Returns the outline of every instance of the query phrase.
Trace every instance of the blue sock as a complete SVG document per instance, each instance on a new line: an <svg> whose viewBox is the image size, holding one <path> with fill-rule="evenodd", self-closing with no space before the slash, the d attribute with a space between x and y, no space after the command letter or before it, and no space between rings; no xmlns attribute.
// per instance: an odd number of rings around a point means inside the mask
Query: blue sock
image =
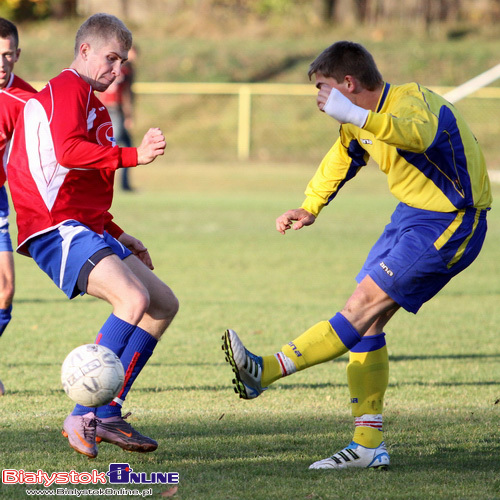
<svg viewBox="0 0 500 500"><path fill-rule="evenodd" d="M81 416L86 414L90 412L95 414L96 412L96 408L94 407L87 407L77 404L74 408L71 414L74 415L79 415Z"/></svg>
<svg viewBox="0 0 500 500"><path fill-rule="evenodd" d="M332 327L335 331L343 344L350 350L357 344L362 340L362 338L357 331L347 319L339 312L329 320Z"/></svg>
<svg viewBox="0 0 500 500"><path fill-rule="evenodd" d="M96 338L95 343L107 347L114 352L120 357L126 346L128 341L136 327L136 326L129 323L111 314L102 327ZM82 406L77 404L72 412L73 415L83 415L91 411L95 413L96 409Z"/></svg>
<svg viewBox="0 0 500 500"><path fill-rule="evenodd" d="M11 304L8 308L4 309L0 309L0 336L2 335L7 326L11 319L12 306Z"/></svg>
<svg viewBox="0 0 500 500"><path fill-rule="evenodd" d="M151 335L140 327L136 327L133 333L130 337L129 341L120 358L125 370L125 382L122 390L117 397L121 402L115 400L109 404L98 408L96 414L99 418L104 418L121 415L121 408L126 396L135 380L151 356L158 341Z"/></svg>
<svg viewBox="0 0 500 500"><path fill-rule="evenodd" d="M102 327L96 338L95 343L107 347L115 353L119 357L121 356L130 338L136 327L136 326L118 318L112 313Z"/></svg>
<svg viewBox="0 0 500 500"><path fill-rule="evenodd" d="M386 345L385 337L385 333L381 333L376 335L366 337L362 337L361 341L354 346L350 349L351 352L364 353L370 352L381 349L382 347Z"/></svg>

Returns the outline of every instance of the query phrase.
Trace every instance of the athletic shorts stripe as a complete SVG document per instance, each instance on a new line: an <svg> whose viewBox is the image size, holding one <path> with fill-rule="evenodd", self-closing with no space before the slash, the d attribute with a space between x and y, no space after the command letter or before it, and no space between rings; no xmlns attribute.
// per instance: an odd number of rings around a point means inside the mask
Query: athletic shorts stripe
<svg viewBox="0 0 500 500"><path fill-rule="evenodd" d="M30 254L37 264L70 299L85 293L86 289L86 282L84 288L81 278L79 283L80 273L91 257L104 249L110 250L109 254L114 253L122 260L131 255L130 251L106 232L102 235L97 234L84 225L76 221L68 221L53 230L42 234L29 242L29 250ZM91 269L86 272L90 273Z"/></svg>
<svg viewBox="0 0 500 500"><path fill-rule="evenodd" d="M462 242L454 256L448 264L448 268L450 268L458 262L463 256L470 241L474 235L480 220L482 210L477 209L477 211L475 215L472 229L468 237Z"/></svg>
<svg viewBox="0 0 500 500"><path fill-rule="evenodd" d="M487 211L474 208L469 208L451 213L435 212L413 208L400 203L391 217L391 221L385 228L381 236L372 248L363 267L356 278L359 283L367 274L396 302L406 310L416 313L423 304L438 293L452 278L471 264L478 255L484 241L487 228L486 215Z"/></svg>
<svg viewBox="0 0 500 500"><path fill-rule="evenodd" d="M0 252L13 252L12 242L9 231L9 223L8 219L9 213L9 207L8 198L5 186L1 186L0 189Z"/></svg>

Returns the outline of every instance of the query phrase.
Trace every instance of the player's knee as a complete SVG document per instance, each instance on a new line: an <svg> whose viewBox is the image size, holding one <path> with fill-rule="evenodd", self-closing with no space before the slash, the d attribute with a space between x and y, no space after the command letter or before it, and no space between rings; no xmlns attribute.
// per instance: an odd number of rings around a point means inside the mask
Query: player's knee
<svg viewBox="0 0 500 500"><path fill-rule="evenodd" d="M12 303L15 291L15 288L13 284L5 284L0 291L0 309L5 309L9 307Z"/></svg>
<svg viewBox="0 0 500 500"><path fill-rule="evenodd" d="M178 299L173 292L170 292L168 300L166 304L166 310L167 320L168 318L171 322L177 314L178 313L180 304Z"/></svg>
<svg viewBox="0 0 500 500"><path fill-rule="evenodd" d="M179 300L168 286L165 284L160 293L155 299L155 301L157 312L156 311L157 316L162 318L170 323L176 315L179 309Z"/></svg>
<svg viewBox="0 0 500 500"><path fill-rule="evenodd" d="M127 307L134 318L138 321L141 319L148 310L150 306L150 297L149 293L146 288L141 288L136 290L128 296Z"/></svg>

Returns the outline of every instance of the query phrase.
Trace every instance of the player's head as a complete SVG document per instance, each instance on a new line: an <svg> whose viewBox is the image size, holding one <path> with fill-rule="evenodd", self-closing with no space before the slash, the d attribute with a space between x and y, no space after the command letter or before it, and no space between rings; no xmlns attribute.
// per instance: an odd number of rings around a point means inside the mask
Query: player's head
<svg viewBox="0 0 500 500"><path fill-rule="evenodd" d="M75 39L75 57L77 57L82 43L95 44L102 44L108 42L113 39L117 41L122 49L128 52L132 45L132 34L121 20L112 15L103 13L97 13L88 18L80 27L77 32Z"/></svg>
<svg viewBox="0 0 500 500"><path fill-rule="evenodd" d="M15 64L19 58L20 52L18 31L15 25L9 20L0 17L0 88L4 88L9 82Z"/></svg>
<svg viewBox="0 0 500 500"><path fill-rule="evenodd" d="M360 44L348 41L340 41L333 44L322 52L311 64L309 70L308 75L310 80L314 74L320 73L324 76L333 78L340 83L344 81L346 75L350 75L357 79L363 87L369 90L375 90L383 84L383 79L377 67L372 55Z"/></svg>
<svg viewBox="0 0 500 500"><path fill-rule="evenodd" d="M95 90L102 92L106 90L121 72L121 66L127 59L129 51L132 45L132 34L121 20L112 15L99 13L92 16L83 23L76 34L75 43L75 59L72 66Z"/></svg>

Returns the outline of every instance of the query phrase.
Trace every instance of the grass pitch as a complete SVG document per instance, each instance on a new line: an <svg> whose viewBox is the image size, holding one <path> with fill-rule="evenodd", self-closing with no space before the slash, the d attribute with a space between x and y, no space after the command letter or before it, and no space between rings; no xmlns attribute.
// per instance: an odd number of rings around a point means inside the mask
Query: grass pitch
<svg viewBox="0 0 500 500"><path fill-rule="evenodd" d="M490 230L483 251L476 262L414 316L401 310L387 328L391 370L385 410L385 435L392 462L389 471L308 471L309 464L339 450L351 440L352 428L345 372L347 357L309 369L275 384L257 401L238 400L231 387L232 374L220 348L222 332L229 327L235 329L250 349L259 354L273 353L316 321L333 316L354 288L354 278L369 249L382 230L397 202L389 195L384 175L369 166L348 184L312 227L283 236L274 230L274 219L287 209L298 207L314 167L261 165L190 166L169 164L167 158L133 171L132 178L139 191L129 194L118 192L112 213L118 223L149 246L159 276L175 289L182 308L129 395L124 410L132 412L131 423L160 442L155 454L132 454L102 443L97 459L91 461L71 450L60 432L62 421L73 406L59 384L60 365L66 354L77 345L91 342L111 311L107 305L87 296L69 301L29 259L16 255L17 288L13 320L1 340L0 377L8 390L0 400L0 469L54 472L106 470L111 462L129 463L135 472L179 471L180 483L175 498L187 500L434 499L500 499L500 413L499 280L500 212L495 205L489 217ZM25 485L0 485L0 498L27 499ZM169 485L131 486L127 488L152 488L154 498L171 493Z"/></svg>

